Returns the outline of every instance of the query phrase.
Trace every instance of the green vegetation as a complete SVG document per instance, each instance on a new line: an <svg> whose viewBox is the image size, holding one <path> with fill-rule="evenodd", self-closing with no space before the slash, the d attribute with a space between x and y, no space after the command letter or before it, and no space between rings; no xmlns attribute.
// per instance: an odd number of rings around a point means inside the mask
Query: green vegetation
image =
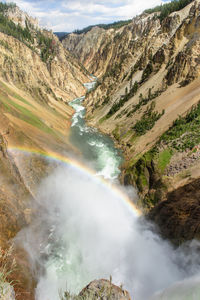
<svg viewBox="0 0 200 300"><path fill-rule="evenodd" d="M163 192L167 186L162 182L161 173L163 173L165 168L171 157L169 153L167 151L163 153L159 156L159 154L156 147L153 147L152 149L143 155L136 161L132 161L127 169L127 174L136 185L141 196L140 198L142 202L142 206L148 209L154 207L162 198Z"/></svg>
<svg viewBox="0 0 200 300"><path fill-rule="evenodd" d="M31 25L26 22L26 24L25 28L24 28L18 24L17 26L13 21L8 19L8 17L4 15L5 12L12 8L16 7L16 5L11 3L12 4L0 3L0 32L4 33L17 39L22 42L31 49L34 50L34 41L36 40L38 45L41 50L41 59L45 62L47 62L50 57L54 55L55 49L55 41L45 35L40 31L38 31L34 32L34 30ZM9 46L7 42L1 41L0 44L10 51L12 52L12 50Z"/></svg>
<svg viewBox="0 0 200 300"><path fill-rule="evenodd" d="M149 77L153 71L153 66L151 60L147 65L142 74L141 83L145 82Z"/></svg>
<svg viewBox="0 0 200 300"><path fill-rule="evenodd" d="M130 80L132 80L132 78L134 74L138 69L136 63L133 68L132 66L131 69L131 70L129 75L127 79ZM127 74L125 74L123 80L126 78Z"/></svg>
<svg viewBox="0 0 200 300"><path fill-rule="evenodd" d="M10 20L1 13L0 14L0 32L1 32L14 37L19 40L27 44L27 42L33 43L34 41L34 40L28 27L23 28L19 25L15 25L15 23Z"/></svg>
<svg viewBox="0 0 200 300"><path fill-rule="evenodd" d="M41 50L41 57L42 61L47 62L48 60L51 56L53 57L55 53L55 41L52 39L46 36L39 31L38 30L37 35L38 44Z"/></svg>
<svg viewBox="0 0 200 300"><path fill-rule="evenodd" d="M164 169L165 170L167 165L168 165L173 154L173 151L170 149L165 149L165 150L159 153L158 156L158 166L162 173L163 171L164 173Z"/></svg>
<svg viewBox="0 0 200 300"><path fill-rule="evenodd" d="M102 80L102 81L106 81L104 80L108 77L114 78L116 80L119 76L121 71L122 63L122 62L124 58L125 57L121 56L121 60L120 63L115 63L110 70L106 71L107 72L103 75Z"/></svg>
<svg viewBox="0 0 200 300"><path fill-rule="evenodd" d="M0 88L8 93L9 93L9 95L28 105L32 107L34 106L25 99L19 95L15 92L13 91L6 85L1 81L0 82Z"/></svg>
<svg viewBox="0 0 200 300"><path fill-rule="evenodd" d="M114 113L118 111L129 99L135 95L138 89L138 83L136 80L133 86L130 90L128 94L123 95L119 101L119 102L116 103L112 106L107 115L107 118L111 117Z"/></svg>
<svg viewBox="0 0 200 300"><path fill-rule="evenodd" d="M147 173L147 169L149 162L146 156L145 155L135 163L133 167L131 167L128 169L128 173L132 174L133 180L136 184L139 191L140 192L142 192L148 184L148 176L146 176L148 172Z"/></svg>
<svg viewBox="0 0 200 300"><path fill-rule="evenodd" d="M147 207L148 209L156 205L162 198L166 188L165 182L163 180L163 175L170 162L172 156L177 152L188 151L189 155L198 150L195 146L200 145L200 133L199 129L200 125L200 101L197 105L193 106L191 110L184 117L180 117L174 121L172 126L164 133L154 147L146 153L129 162L129 166L127 168L127 174L137 186L140 193L141 193L142 205ZM180 174L183 178L189 177L191 171L187 170Z"/></svg>
<svg viewBox="0 0 200 300"><path fill-rule="evenodd" d="M112 131L112 135L114 136L115 140L118 140L119 142L120 136L120 129L118 124L115 129Z"/></svg>
<svg viewBox="0 0 200 300"><path fill-rule="evenodd" d="M154 7L155 8L145 10L144 12L149 13L160 12L159 18L161 21L167 17L170 14L175 11L179 11L180 10L186 6L190 3L194 1L195 0L174 0L169 3L168 3Z"/></svg>
<svg viewBox="0 0 200 300"><path fill-rule="evenodd" d="M109 103L110 99L110 98L107 94L104 98L103 103L102 101L102 105L104 105L108 103Z"/></svg>
<svg viewBox="0 0 200 300"><path fill-rule="evenodd" d="M11 113L16 117L43 131L46 133L50 134L55 135L55 132L40 120L36 115L26 108L16 103L8 97L4 97L6 96L4 94L0 94L0 99L6 110Z"/></svg>
<svg viewBox="0 0 200 300"><path fill-rule="evenodd" d="M4 14L6 12L10 9L15 8L16 6L16 4L10 3L11 4L4 3L0 3L0 32L2 32L8 35L10 35L14 37L23 42L33 42L33 38L27 24L25 28L23 28L19 25L17 25L6 17Z"/></svg>
<svg viewBox="0 0 200 300"><path fill-rule="evenodd" d="M140 136L145 134L145 133L153 128L157 120L158 121L164 113L164 109L161 114L156 111L154 111L155 106L155 102L152 102L150 106L148 106L146 111L144 113L141 119L138 121L136 123L133 127L134 130L137 136Z"/></svg>
<svg viewBox="0 0 200 300"><path fill-rule="evenodd" d="M128 108L127 108L125 109L124 109L118 114L117 115L115 118L116 119L120 118L124 115L127 114L128 110Z"/></svg>
<svg viewBox="0 0 200 300"><path fill-rule="evenodd" d="M7 41L1 40L0 41L0 45L4 47L4 48L8 50L12 53L13 53L12 49L9 45Z"/></svg>
<svg viewBox="0 0 200 300"><path fill-rule="evenodd" d="M131 161L129 166L127 169L127 174L131 174L133 180L137 185L140 192L143 196L143 205L145 205L149 208L153 206L157 203L162 199L162 195L165 189L165 184L163 183L162 176L170 162L171 158L176 151L180 152L190 150L191 153L196 151L195 146L200 145L200 134L199 130L200 124L200 102L190 110L185 117L180 117L174 121L173 125L162 135L160 139L153 148L143 155L136 161ZM190 172L186 170L181 176L184 178L190 176ZM147 182L148 188L145 187ZM150 192L151 188L154 191Z"/></svg>
<svg viewBox="0 0 200 300"><path fill-rule="evenodd" d="M170 147L175 149L176 150L181 152L191 148L191 151L194 147L200 143L200 133L199 129L200 125L200 101L197 105L192 108L190 112L189 111L185 117L180 117L176 120L174 122L170 129L165 133L162 135L160 141L164 141L165 144L170 145Z"/></svg>
<svg viewBox="0 0 200 300"><path fill-rule="evenodd" d="M99 124L101 124L108 118L105 116L103 117L99 120Z"/></svg>
<svg viewBox="0 0 200 300"><path fill-rule="evenodd" d="M144 99L142 94L140 94L139 99L139 100L138 104L134 105L133 104L133 109L127 113L127 117L130 117L131 116L138 110L143 106L145 105L152 100L158 97L158 96L163 92L159 90L154 92L154 93L151 92L151 88L149 88L148 96L145 98Z"/></svg>
<svg viewBox="0 0 200 300"><path fill-rule="evenodd" d="M14 3L4 3L0 2L0 13L2 13L6 12L10 9L16 8L16 4Z"/></svg>

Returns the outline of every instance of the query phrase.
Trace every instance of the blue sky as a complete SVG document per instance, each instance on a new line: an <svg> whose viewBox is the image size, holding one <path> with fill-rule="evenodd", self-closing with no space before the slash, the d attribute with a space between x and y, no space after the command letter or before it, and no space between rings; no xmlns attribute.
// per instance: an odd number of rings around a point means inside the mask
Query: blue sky
<svg viewBox="0 0 200 300"><path fill-rule="evenodd" d="M38 18L41 26L56 31L64 31L68 32L88 26L100 23L108 23L119 20L123 20L131 18L140 13L145 9L158 5L167 1L168 0L13 0L15 1L6 0L6 2L15 2L19 7L33 16Z"/></svg>

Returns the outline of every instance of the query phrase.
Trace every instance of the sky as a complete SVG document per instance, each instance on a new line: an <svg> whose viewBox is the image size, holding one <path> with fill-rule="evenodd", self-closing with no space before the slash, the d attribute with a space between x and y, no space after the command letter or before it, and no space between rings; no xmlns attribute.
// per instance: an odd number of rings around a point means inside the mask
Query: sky
<svg viewBox="0 0 200 300"><path fill-rule="evenodd" d="M168 0L96 0L4 0L7 2L14 2L23 10L30 14L30 15L39 19L40 26L51 29L55 32L58 31L70 32L77 29L81 29L87 26L102 23L110 23L114 21L129 19L140 13L146 9L166 2Z"/></svg>

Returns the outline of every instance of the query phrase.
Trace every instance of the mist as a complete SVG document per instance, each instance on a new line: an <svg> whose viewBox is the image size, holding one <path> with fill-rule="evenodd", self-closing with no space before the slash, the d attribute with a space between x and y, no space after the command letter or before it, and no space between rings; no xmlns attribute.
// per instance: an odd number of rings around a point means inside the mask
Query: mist
<svg viewBox="0 0 200 300"><path fill-rule="evenodd" d="M198 253L199 243L195 241L176 250L167 242L163 240L156 234L155 227L142 217L138 217L134 211L116 191L103 183L99 178L71 166L62 166L42 182L37 195L37 204L38 212L31 225L19 233L16 241L22 245L29 254L33 271L38 281L36 292L36 300L60 300L60 294L67 290L73 293L77 293L92 280L112 277L114 283L120 285L127 289L131 295L132 299L138 300L155 299L162 299L159 295L164 289L174 285L178 281L185 280L193 276L200 278ZM136 192L132 188L131 195L133 202L137 197ZM128 191L130 197L130 187Z"/></svg>

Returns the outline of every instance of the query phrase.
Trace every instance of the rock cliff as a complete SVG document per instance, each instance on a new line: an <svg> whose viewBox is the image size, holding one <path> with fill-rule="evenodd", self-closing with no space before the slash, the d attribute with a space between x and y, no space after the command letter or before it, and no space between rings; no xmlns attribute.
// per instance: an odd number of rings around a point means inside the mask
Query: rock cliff
<svg viewBox="0 0 200 300"><path fill-rule="evenodd" d="M45 153L63 154L72 149L68 141L69 126L73 110L68 104L69 101L85 93L84 82L88 81L88 74L84 68L62 45L56 36L51 32L39 28L37 20L30 17L13 4L1 4L0 9L0 170L0 247L5 250L10 241L22 227L30 223L33 212L35 192L42 178L52 171L54 164L49 165L48 160L44 158ZM14 277L10 276L10 281L15 280L16 299L33 299L33 289L34 281L30 274L26 255L18 250L15 254L18 267ZM34 154L42 152L43 156Z"/></svg>
<svg viewBox="0 0 200 300"><path fill-rule="evenodd" d="M26 28L27 25L32 27L34 29L39 29L39 23L37 18L34 18L30 16L25 12L19 9L19 7L13 3L14 4L9 5L9 7L5 7L4 15L9 19L15 23L17 26L18 24L24 28Z"/></svg>
<svg viewBox="0 0 200 300"><path fill-rule="evenodd" d="M65 47L75 52L85 66L98 77L96 88L88 94L85 102L88 122L114 138L117 144L124 152L126 160L122 168L122 175L121 179L124 184L131 184L137 187L141 199L139 205L148 211L155 207L154 212L151 216L162 228L167 237L178 241L199 236L200 225L199 220L195 218L196 224L188 236L181 230L166 232L165 228L167 218L171 218L179 208L178 193L173 194L176 200L171 201L172 209L167 206L169 193L193 183L199 176L199 146L200 142L198 130L199 115L200 67L199 53L200 45L200 28L199 24L200 0L190 3L180 10L161 18L159 11L148 11L134 18L131 23L120 28L107 30L95 28L88 32L80 35L73 34L66 37L62 42ZM185 222L192 222L193 215L187 213L189 202L182 198L182 209L186 211L177 219L181 228L181 218L185 217ZM164 217L162 221L158 221L160 210L155 208L161 206ZM199 206L196 201L192 205Z"/></svg>

